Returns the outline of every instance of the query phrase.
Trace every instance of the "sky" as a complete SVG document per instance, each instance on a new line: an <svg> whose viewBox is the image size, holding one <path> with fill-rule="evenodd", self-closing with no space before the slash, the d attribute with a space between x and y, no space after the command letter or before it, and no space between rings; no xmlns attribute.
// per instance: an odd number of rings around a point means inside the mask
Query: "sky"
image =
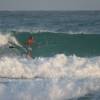
<svg viewBox="0 0 100 100"><path fill-rule="evenodd" d="M100 0L0 0L0 10L100 10Z"/></svg>

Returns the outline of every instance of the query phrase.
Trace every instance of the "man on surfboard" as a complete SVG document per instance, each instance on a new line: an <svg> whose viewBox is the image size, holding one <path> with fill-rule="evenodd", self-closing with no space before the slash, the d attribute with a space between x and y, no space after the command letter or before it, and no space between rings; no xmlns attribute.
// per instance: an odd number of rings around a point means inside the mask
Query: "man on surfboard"
<svg viewBox="0 0 100 100"><path fill-rule="evenodd" d="M27 50L27 55L30 57L32 57L32 46L35 41L36 40L32 37L34 36L30 36L27 40L27 47L28 45Z"/></svg>
<svg viewBox="0 0 100 100"><path fill-rule="evenodd" d="M32 36L28 37L28 39L26 41L26 47L28 48L21 47L25 52L26 53L28 57L32 57L32 46L34 42L35 44L35 38L34 40L33 36ZM19 46L9 41L9 48L14 48L19 47Z"/></svg>

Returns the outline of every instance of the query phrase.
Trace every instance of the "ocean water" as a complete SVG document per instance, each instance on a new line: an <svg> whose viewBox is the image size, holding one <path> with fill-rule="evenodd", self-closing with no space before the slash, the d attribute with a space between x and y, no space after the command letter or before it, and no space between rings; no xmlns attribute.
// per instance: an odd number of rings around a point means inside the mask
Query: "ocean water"
<svg viewBox="0 0 100 100"><path fill-rule="evenodd" d="M100 100L100 11L0 11L0 100L57 100ZM35 39L35 43L32 46L32 59L27 57L26 52L27 45L26 44L27 38L32 35ZM14 44L15 48L9 48L9 41Z"/></svg>

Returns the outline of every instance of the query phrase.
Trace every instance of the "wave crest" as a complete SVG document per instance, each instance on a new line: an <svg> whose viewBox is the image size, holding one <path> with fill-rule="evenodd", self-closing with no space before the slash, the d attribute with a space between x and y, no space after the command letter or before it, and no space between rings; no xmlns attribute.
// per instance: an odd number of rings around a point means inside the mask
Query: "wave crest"
<svg viewBox="0 0 100 100"><path fill-rule="evenodd" d="M72 56L67 56L63 54L59 54L52 57L41 57L33 59L30 59L30 60L26 58L16 57L11 58L11 57L4 56L0 58L0 77L17 78L31 78L38 77L55 78L68 77L73 78L77 78L94 77L100 77L100 57L90 58L81 58L74 55Z"/></svg>
<svg viewBox="0 0 100 100"><path fill-rule="evenodd" d="M21 46L14 36L11 35L11 33L6 34L0 33L0 46L8 45L9 43L10 42L15 44Z"/></svg>

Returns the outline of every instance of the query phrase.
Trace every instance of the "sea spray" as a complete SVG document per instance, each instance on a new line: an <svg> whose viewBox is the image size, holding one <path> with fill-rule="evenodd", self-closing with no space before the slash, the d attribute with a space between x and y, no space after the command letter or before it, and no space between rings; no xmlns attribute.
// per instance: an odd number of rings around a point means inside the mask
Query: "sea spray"
<svg viewBox="0 0 100 100"><path fill-rule="evenodd" d="M88 58L81 58L74 55L72 56L67 56L63 54L59 54L52 57L42 57L31 59L19 57L10 57L4 56L0 58L0 75L1 77L16 78L22 78L20 77L27 78L32 78L37 77L54 78L66 77L73 78L81 78L96 77L100 78L100 57Z"/></svg>

